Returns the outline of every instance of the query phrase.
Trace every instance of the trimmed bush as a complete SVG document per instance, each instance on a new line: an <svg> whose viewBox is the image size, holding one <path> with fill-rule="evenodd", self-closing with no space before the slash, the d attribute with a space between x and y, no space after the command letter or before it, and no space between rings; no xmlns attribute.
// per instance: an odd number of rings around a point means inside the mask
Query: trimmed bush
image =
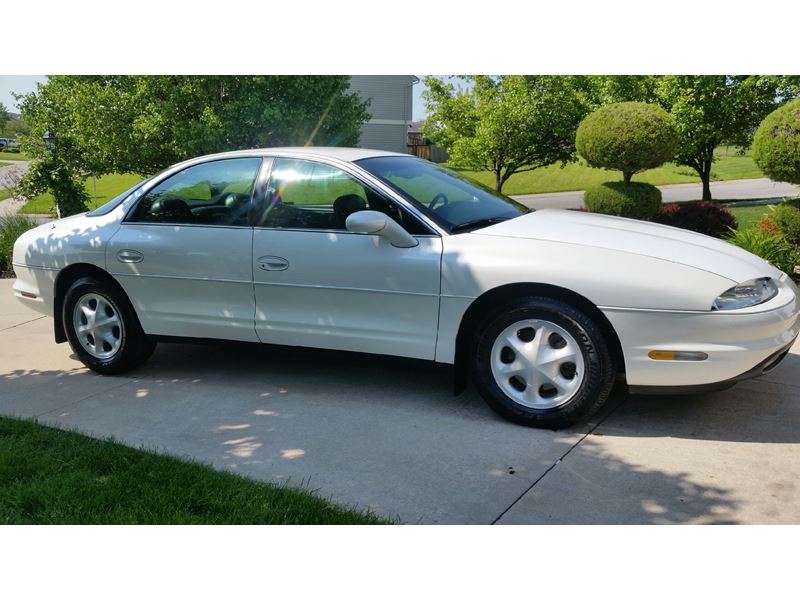
<svg viewBox="0 0 800 600"><path fill-rule="evenodd" d="M792 275L795 267L800 263L800 248L788 242L782 234L775 235L766 229L757 225L750 228L736 231L726 238L727 241L752 253L768 261L787 274Z"/></svg>
<svg viewBox="0 0 800 600"><path fill-rule="evenodd" d="M657 214L661 206L661 192L656 187L649 184L637 182L627 183L619 181L615 182L609 182L587 189L584 196L584 203L587 209L591 212L651 221Z"/></svg>
<svg viewBox="0 0 800 600"><path fill-rule="evenodd" d="M622 171L625 181L629 182L634 173L659 166L672 159L678 140L678 136L674 118L662 108L656 105L637 102L623 102L603 106L587 117L581 122L576 135L576 149L590 166Z"/></svg>
<svg viewBox="0 0 800 600"><path fill-rule="evenodd" d="M796 99L770 113L762 122L755 135L752 148L753 152L753 160L763 173L773 180L798 184L800 180L800 99Z"/></svg>
<svg viewBox="0 0 800 600"><path fill-rule="evenodd" d="M35 221L19 214L0 218L0 276L9 275L12 270L12 262L13 246L16 239L26 231L37 226Z"/></svg>
<svg viewBox="0 0 800 600"><path fill-rule="evenodd" d="M772 217L778 228L789 242L796 245L800 245L800 208L786 202L775 207L773 211Z"/></svg>
<svg viewBox="0 0 800 600"><path fill-rule="evenodd" d="M707 201L676 204L678 203L663 204L654 220L658 223L693 231L714 237L721 238L729 233L730 229L736 229L738 225L734 215L725 208Z"/></svg>

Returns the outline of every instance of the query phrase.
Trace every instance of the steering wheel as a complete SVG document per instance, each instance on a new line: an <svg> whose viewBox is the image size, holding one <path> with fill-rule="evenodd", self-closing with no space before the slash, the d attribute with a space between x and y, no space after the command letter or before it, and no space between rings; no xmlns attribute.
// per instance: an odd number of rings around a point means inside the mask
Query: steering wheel
<svg viewBox="0 0 800 600"><path fill-rule="evenodd" d="M444 193L440 192L435 195L431 201L428 206L429 209L433 210L439 200L442 200L442 205L445 206L447 205L449 201L447 197Z"/></svg>

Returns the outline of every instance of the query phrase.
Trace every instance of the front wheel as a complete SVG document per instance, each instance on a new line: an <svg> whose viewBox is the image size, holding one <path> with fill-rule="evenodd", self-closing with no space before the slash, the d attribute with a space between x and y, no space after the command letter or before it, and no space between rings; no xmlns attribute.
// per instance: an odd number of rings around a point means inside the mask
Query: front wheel
<svg viewBox="0 0 800 600"><path fill-rule="evenodd" d="M84 365L101 374L118 374L131 370L146 360L154 351L156 344L146 336L127 297L113 286L92 277L84 277L74 282L65 294L62 316L66 334L73 351Z"/></svg>
<svg viewBox="0 0 800 600"><path fill-rule="evenodd" d="M606 400L613 385L615 370L607 342L595 322L581 311L562 301L545 297L526 297L513 302L488 316L478 328L473 339L471 355L473 378L480 393L492 409L511 421L527 426L557 429L569 426L594 414Z"/></svg>

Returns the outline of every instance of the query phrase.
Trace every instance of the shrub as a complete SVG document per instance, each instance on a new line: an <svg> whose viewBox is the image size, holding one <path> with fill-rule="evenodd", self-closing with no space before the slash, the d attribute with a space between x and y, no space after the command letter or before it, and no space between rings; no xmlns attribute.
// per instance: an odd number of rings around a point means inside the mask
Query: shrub
<svg viewBox="0 0 800 600"><path fill-rule="evenodd" d="M771 235L780 235L780 230L771 215L765 215L756 225L759 229Z"/></svg>
<svg viewBox="0 0 800 600"><path fill-rule="evenodd" d="M634 173L659 166L672 158L678 139L674 118L659 106L638 102L623 102L603 106L584 119L578 128L576 136L576 147L578 152L590 166L623 171L624 181L628 182Z"/></svg>
<svg viewBox="0 0 800 600"><path fill-rule="evenodd" d="M592 212L625 217L644 220L649 220L655 217L661 206L661 192L653 185L637 182L627 183L619 182L609 182L587 189L584 196L584 203L587 209Z"/></svg>
<svg viewBox="0 0 800 600"><path fill-rule="evenodd" d="M5 275L10 273L12 269L12 256L14 243L19 236L26 231L37 226L36 222L28 217L20 215L13 215L5 217L0 217L0 276Z"/></svg>
<svg viewBox="0 0 800 600"><path fill-rule="evenodd" d="M757 225L750 228L733 231L726 240L768 261L781 270L791 275L800 260L800 248L788 242L782 234L774 235Z"/></svg>
<svg viewBox="0 0 800 600"><path fill-rule="evenodd" d="M718 238L728 234L729 230L737 228L737 222L733 214L725 208L707 201L678 204L674 203L663 205L654 220L659 223L693 231Z"/></svg>
<svg viewBox="0 0 800 600"><path fill-rule="evenodd" d="M800 245L800 208L788 203L778 205L773 209L772 218L780 231L791 244Z"/></svg>
<svg viewBox="0 0 800 600"><path fill-rule="evenodd" d="M753 159L757 166L772 180L794 183L800 183L800 99L796 99L770 113L762 122L755 134L753 144Z"/></svg>

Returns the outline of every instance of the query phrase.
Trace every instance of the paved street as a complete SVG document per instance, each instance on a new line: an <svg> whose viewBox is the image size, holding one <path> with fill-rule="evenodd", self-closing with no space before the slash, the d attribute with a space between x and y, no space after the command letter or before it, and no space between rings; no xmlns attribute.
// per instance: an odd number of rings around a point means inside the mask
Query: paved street
<svg viewBox="0 0 800 600"><path fill-rule="evenodd" d="M795 196L800 195L800 187L791 184L777 183L765 178L755 179L715 182L711 183L712 196L714 200L736 200L778 198L786 196ZM579 208L583 206L583 191L565 192L514 196L514 198L531 208ZM702 190L700 183L658 186L662 192L663 202L682 202L701 199Z"/></svg>
<svg viewBox="0 0 800 600"><path fill-rule="evenodd" d="M0 414L37 417L42 422L198 460L267 481L302 485L344 504L356 505L413 523L800 523L800 343L775 372L727 391L696 397L630 397L616 391L609 408L592 423L559 432L528 429L505 422L492 413L472 389L460 397L451 396L451 375L448 367L394 358L250 345L161 345L149 363L128 376L102 377L88 371L72 357L68 344L54 345L51 320L28 311L12 299L11 280L0 280Z"/></svg>
<svg viewBox="0 0 800 600"><path fill-rule="evenodd" d="M0 167L0 189L6 189L9 185L12 176L24 174L28 168L28 161L0 161L1 162L10 162L7 166ZM0 201L0 217L17 213L24 204L24 202L13 198L9 198L4 200Z"/></svg>

